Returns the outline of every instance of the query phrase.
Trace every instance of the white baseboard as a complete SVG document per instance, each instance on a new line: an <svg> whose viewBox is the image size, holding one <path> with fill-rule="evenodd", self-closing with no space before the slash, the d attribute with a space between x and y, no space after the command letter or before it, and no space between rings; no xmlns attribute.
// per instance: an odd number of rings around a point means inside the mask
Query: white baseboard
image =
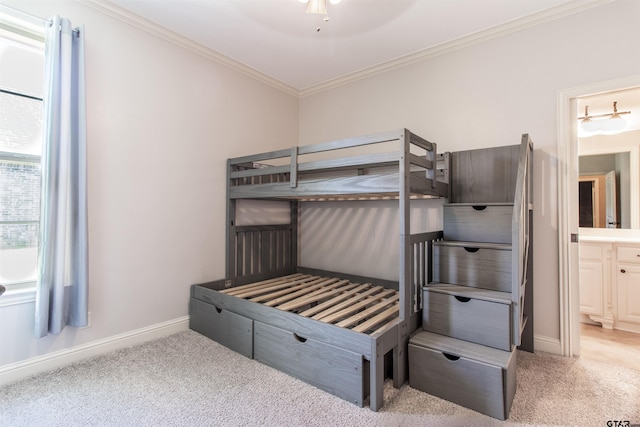
<svg viewBox="0 0 640 427"><path fill-rule="evenodd" d="M34 375L43 372L65 366L78 361L148 341L183 331L188 329L189 321L189 315L179 318L131 331L45 355L35 357L19 362L0 367L0 386L14 382Z"/></svg>
<svg viewBox="0 0 640 427"><path fill-rule="evenodd" d="M59 351L0 367L0 386L8 384L34 375L43 372L59 368L81 360L100 355L108 352L135 345L183 331L188 329L189 321L189 315L179 318L135 330ZM534 351L541 351L561 355L561 348L559 339L534 334Z"/></svg>
<svg viewBox="0 0 640 427"><path fill-rule="evenodd" d="M540 335L534 335L534 352L540 351L558 355L562 355L562 350L559 339Z"/></svg>

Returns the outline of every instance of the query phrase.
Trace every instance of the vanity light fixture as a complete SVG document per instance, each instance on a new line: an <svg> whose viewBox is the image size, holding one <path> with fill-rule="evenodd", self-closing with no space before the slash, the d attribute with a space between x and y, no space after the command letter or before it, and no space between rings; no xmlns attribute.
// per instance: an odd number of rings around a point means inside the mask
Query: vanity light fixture
<svg viewBox="0 0 640 427"><path fill-rule="evenodd" d="M581 129L591 133L600 132L615 132L623 130L626 126L626 121L620 115L630 114L630 111L618 112L617 107L617 101L613 101L613 113L596 115L590 116L588 110L589 106L585 106L585 114L583 117L579 117Z"/></svg>

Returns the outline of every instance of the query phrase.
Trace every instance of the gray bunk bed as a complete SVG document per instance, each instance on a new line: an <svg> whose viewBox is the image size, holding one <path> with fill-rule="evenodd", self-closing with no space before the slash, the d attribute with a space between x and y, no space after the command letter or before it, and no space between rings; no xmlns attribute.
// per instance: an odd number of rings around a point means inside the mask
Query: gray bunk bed
<svg viewBox="0 0 640 427"><path fill-rule="evenodd" d="M384 380L392 376L394 386L399 387L408 379L407 348L410 335L420 326L421 288L431 281L432 244L442 238L442 231L410 234L410 200L417 198L449 197L449 153L438 154L436 145L405 129L241 157L228 160L227 184L227 267L225 279L191 286L190 328L238 352L266 364L363 407L368 397L370 408L375 411L382 407ZM308 200L337 200L397 199L399 210L399 275L398 282L331 271L322 271L298 265L298 210ZM289 205L289 224L236 225L236 203L244 199L266 199L285 200Z"/></svg>

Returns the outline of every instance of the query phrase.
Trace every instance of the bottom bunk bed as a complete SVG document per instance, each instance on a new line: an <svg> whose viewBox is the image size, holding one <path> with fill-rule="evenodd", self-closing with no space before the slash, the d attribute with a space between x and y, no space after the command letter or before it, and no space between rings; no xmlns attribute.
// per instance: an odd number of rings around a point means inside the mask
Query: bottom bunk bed
<svg viewBox="0 0 640 427"><path fill-rule="evenodd" d="M326 272L321 274L302 268L297 273L225 289L225 281L211 282L192 286L190 310L191 315L190 328L240 353L295 377L353 403L363 407L368 396L371 409L378 410L382 405L382 391L386 374L395 366L398 357L404 357L405 351L398 352L399 294L398 289L388 288L394 283L375 279L367 280Z"/></svg>
<svg viewBox="0 0 640 427"><path fill-rule="evenodd" d="M418 327L420 320L422 287L430 282L432 244L443 236L441 231L411 234L410 203L413 198L448 197L449 155L437 153L437 146L405 129L229 159L227 165L226 279L192 286L190 305L190 327L228 347L360 406L368 399L371 410L382 408L384 380L392 376L395 387L399 387L408 379L407 352L409 337ZM310 269L298 266L299 208L309 200L334 200L368 199L398 200L398 281L392 281ZM247 208L246 201L264 202L266 198L286 207L288 218L274 218L259 209ZM388 256L384 246L382 256Z"/></svg>

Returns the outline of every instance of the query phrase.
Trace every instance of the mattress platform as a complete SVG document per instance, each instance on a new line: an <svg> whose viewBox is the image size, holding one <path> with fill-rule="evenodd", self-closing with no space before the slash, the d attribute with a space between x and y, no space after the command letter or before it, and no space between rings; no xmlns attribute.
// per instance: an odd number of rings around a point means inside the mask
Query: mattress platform
<svg viewBox="0 0 640 427"><path fill-rule="evenodd" d="M383 330L398 318L399 308L399 296L398 291L368 284L353 283L349 280L296 273L295 274L236 287L219 291L225 294L248 300L330 324L367 334L374 334Z"/></svg>

